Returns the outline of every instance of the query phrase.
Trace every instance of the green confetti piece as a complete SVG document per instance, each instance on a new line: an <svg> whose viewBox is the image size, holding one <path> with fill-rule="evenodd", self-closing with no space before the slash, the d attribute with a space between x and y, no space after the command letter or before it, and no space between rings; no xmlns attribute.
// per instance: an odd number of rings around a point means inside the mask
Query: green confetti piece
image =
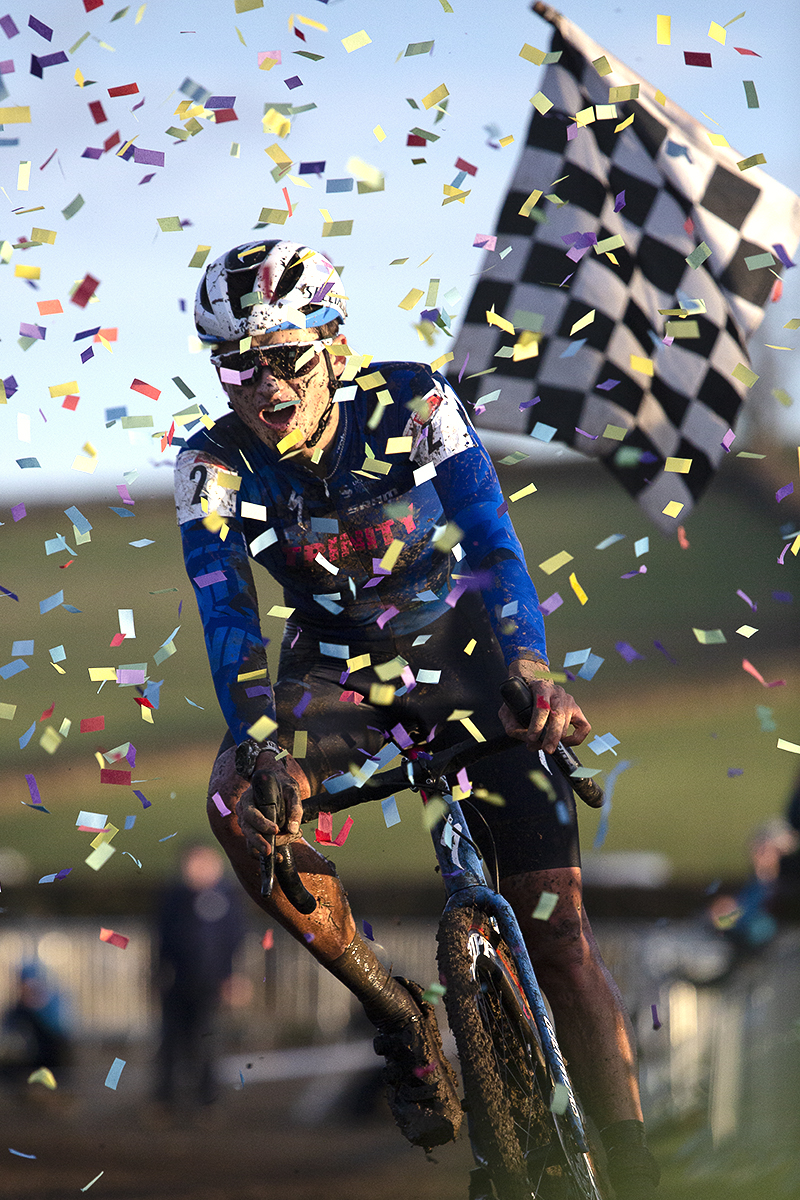
<svg viewBox="0 0 800 1200"><path fill-rule="evenodd" d="M703 241L687 256L685 260L692 269L699 267L704 261L710 257L711 253L710 247Z"/></svg>
<svg viewBox="0 0 800 1200"><path fill-rule="evenodd" d="M751 109L755 109L759 108L759 103L756 88L753 81L745 80L743 82L747 103L747 107Z"/></svg>

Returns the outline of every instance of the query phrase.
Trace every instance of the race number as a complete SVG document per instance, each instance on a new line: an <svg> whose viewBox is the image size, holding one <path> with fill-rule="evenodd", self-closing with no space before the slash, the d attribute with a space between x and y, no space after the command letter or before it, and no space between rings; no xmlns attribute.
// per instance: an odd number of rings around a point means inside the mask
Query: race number
<svg viewBox="0 0 800 1200"><path fill-rule="evenodd" d="M434 467L449 458L477 444L476 438L455 394L448 385L434 387L423 399L428 408L413 414L405 426L404 435L413 437L410 460L421 467L432 462Z"/></svg>
<svg viewBox="0 0 800 1200"><path fill-rule="evenodd" d="M181 453L178 458L175 470L175 498L179 525L191 520L202 519L210 513L216 513L222 516L236 516L236 494L242 480L223 465L214 461L201 452L189 450Z"/></svg>

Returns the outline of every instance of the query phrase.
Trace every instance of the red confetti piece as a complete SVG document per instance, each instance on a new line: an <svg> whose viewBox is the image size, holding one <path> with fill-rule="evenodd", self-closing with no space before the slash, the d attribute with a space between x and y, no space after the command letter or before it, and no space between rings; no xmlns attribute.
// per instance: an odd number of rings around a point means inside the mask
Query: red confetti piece
<svg viewBox="0 0 800 1200"><path fill-rule="evenodd" d="M61 407L70 411L75 411L77 407L80 398L79 395L69 395L65 397Z"/></svg>
<svg viewBox="0 0 800 1200"><path fill-rule="evenodd" d="M91 101L88 106L94 120L98 124L103 123L108 120L100 101Z"/></svg>
<svg viewBox="0 0 800 1200"><path fill-rule="evenodd" d="M51 717L54 711L55 706L55 702L41 714L40 721L42 721Z"/></svg>
<svg viewBox="0 0 800 1200"><path fill-rule="evenodd" d="M106 152L110 151L115 145L119 144L121 140L119 131L114 131L116 132L108 137L103 144L103 151Z"/></svg>
<svg viewBox="0 0 800 1200"><path fill-rule="evenodd" d="M86 12L89 13L102 6L103 4L103 0L83 0L84 7Z"/></svg>
<svg viewBox="0 0 800 1200"><path fill-rule="evenodd" d="M131 771L108 769L103 768L100 773L100 782L106 784L130 786L131 782Z"/></svg>
<svg viewBox="0 0 800 1200"><path fill-rule="evenodd" d="M99 281L87 273L71 298L71 302L82 308L86 306L99 285Z"/></svg>
<svg viewBox="0 0 800 1200"><path fill-rule="evenodd" d="M142 707L146 707L150 709L154 709L152 702L145 698L141 697L134 697L135 702Z"/></svg>
<svg viewBox="0 0 800 1200"><path fill-rule="evenodd" d="M746 48L734 47L737 52L743 55L761 57L761 55L756 52Z"/></svg>
<svg viewBox="0 0 800 1200"><path fill-rule="evenodd" d="M108 89L108 93L109 97L118 97L128 95L137 94L139 90L137 83L132 83L127 85L122 85Z"/></svg>
<svg viewBox="0 0 800 1200"><path fill-rule="evenodd" d="M426 139L413 134L409 134L406 143L407 146L426 146Z"/></svg>
<svg viewBox="0 0 800 1200"><path fill-rule="evenodd" d="M215 124L221 124L239 120L233 108L217 109L215 115Z"/></svg>
<svg viewBox="0 0 800 1200"><path fill-rule="evenodd" d="M712 64L711 54L707 52L691 52L685 51L684 56L685 64L687 65L711 68Z"/></svg>
<svg viewBox="0 0 800 1200"><path fill-rule="evenodd" d="M467 162L460 157L456 159L455 166L456 170L464 171L472 176L476 175L478 168Z"/></svg>
<svg viewBox="0 0 800 1200"><path fill-rule="evenodd" d="M130 386L131 389L140 393L153 400L158 400L160 396L161 391L153 386L135 378Z"/></svg>
<svg viewBox="0 0 800 1200"><path fill-rule="evenodd" d="M274 944L274 933L272 929L267 929L262 940L262 947L265 951L273 948Z"/></svg>
<svg viewBox="0 0 800 1200"><path fill-rule="evenodd" d="M95 732L103 730L105 727L104 716L89 718L85 718L80 721L80 732Z"/></svg>
<svg viewBox="0 0 800 1200"><path fill-rule="evenodd" d="M173 421L169 430L161 439L161 452L163 453L167 446L171 446L175 430L175 423Z"/></svg>
<svg viewBox="0 0 800 1200"><path fill-rule="evenodd" d="M687 537L683 526L679 526L677 532L679 544L682 549L687 549L690 547L690 543Z"/></svg>
<svg viewBox="0 0 800 1200"><path fill-rule="evenodd" d="M292 207L287 188L283 187L282 191L287 204L288 212L290 218L293 214Z"/></svg>
<svg viewBox="0 0 800 1200"><path fill-rule="evenodd" d="M118 633L114 635L110 644L110 648L114 648L120 645L124 640L126 635L122 633Z"/></svg>
<svg viewBox="0 0 800 1200"><path fill-rule="evenodd" d="M130 939L112 930L101 927L100 936L100 940L108 943L122 949L126 948Z"/></svg>
<svg viewBox="0 0 800 1200"><path fill-rule="evenodd" d="M770 302L773 303L779 302L783 295L783 279L776 279L773 284L770 296Z"/></svg>
<svg viewBox="0 0 800 1200"><path fill-rule="evenodd" d="M742 663L743 669L750 674L765 687L770 688L780 686L785 686L785 680L778 680L771 682L767 682L758 670L745 658Z"/></svg>
<svg viewBox="0 0 800 1200"><path fill-rule="evenodd" d="M315 834L316 843L342 846L346 841L354 822L352 818L348 816L340 832L336 838L332 838L333 814L321 812L318 815L318 824Z"/></svg>

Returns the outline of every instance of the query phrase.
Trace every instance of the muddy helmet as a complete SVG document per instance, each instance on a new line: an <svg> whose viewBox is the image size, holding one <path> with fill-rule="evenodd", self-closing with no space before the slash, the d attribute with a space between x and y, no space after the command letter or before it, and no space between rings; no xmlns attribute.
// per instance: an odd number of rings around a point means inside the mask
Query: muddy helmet
<svg viewBox="0 0 800 1200"><path fill-rule="evenodd" d="M340 277L328 259L312 249L290 241L274 240L248 243L234 248L213 262L206 270L197 292L195 303L195 324L200 340L209 343L238 340L249 335L284 329L318 328L337 318L341 323L346 317L346 300Z"/></svg>

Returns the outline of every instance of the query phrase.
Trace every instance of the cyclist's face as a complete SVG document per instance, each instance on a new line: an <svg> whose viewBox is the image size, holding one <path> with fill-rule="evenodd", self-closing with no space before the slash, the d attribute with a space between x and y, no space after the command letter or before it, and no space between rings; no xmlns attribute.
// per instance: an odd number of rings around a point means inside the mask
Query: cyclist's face
<svg viewBox="0 0 800 1200"><path fill-rule="evenodd" d="M295 430L301 435L293 449L300 449L314 432L330 398L329 378L322 348L318 345L309 353L302 347L315 341L314 330L291 329L253 335L250 349L263 350L266 364L249 379L237 384L229 381L222 384L232 409L260 440L273 448ZM329 346L334 372L337 376L344 367L344 358L334 358L336 343L346 341L340 334ZM217 347L215 356L240 355L239 342L228 342ZM337 426L337 411L336 407L320 444L326 445ZM270 364L270 350L276 347ZM247 365L246 360L235 369Z"/></svg>

